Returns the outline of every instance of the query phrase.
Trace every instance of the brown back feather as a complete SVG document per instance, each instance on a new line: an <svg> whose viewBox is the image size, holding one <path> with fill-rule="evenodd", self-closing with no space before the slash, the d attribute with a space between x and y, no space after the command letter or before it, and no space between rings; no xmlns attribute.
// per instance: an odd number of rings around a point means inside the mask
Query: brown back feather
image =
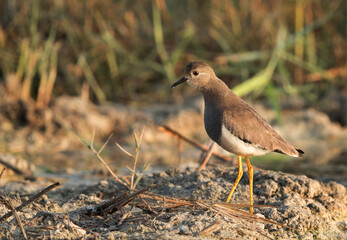
<svg viewBox="0 0 347 240"><path fill-rule="evenodd" d="M222 108L226 110L224 110L223 115L223 122L225 126L232 134L236 136L240 139L246 142L251 143L260 147L264 149L289 155L302 155L303 151L299 149L298 150L292 145L284 139L272 128L268 122L259 115L256 111L240 98L230 91L230 93L227 105Z"/></svg>

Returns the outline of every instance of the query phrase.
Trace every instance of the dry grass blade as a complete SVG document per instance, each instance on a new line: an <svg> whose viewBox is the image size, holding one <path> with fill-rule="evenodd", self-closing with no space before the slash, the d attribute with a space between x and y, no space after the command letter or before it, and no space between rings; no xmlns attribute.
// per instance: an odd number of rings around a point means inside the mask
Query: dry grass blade
<svg viewBox="0 0 347 240"><path fill-rule="evenodd" d="M130 182L127 178L127 176L123 176L121 177L129 186L130 184Z"/></svg>
<svg viewBox="0 0 347 240"><path fill-rule="evenodd" d="M27 239L28 239L24 228L22 223L19 217L18 213L16 209L12 203L9 199L6 199L2 196L0 196L0 199L1 197L3 203L9 208L10 208L12 213L15 217L19 226L20 229L22 233L24 238Z"/></svg>
<svg viewBox="0 0 347 240"><path fill-rule="evenodd" d="M211 224L207 227L202 230L199 234L199 236L205 236L209 235L214 232L220 229L221 227L221 225L222 221L218 219L219 220L216 220Z"/></svg>
<svg viewBox="0 0 347 240"><path fill-rule="evenodd" d="M142 140L144 132L144 127L141 132L140 137L137 137L137 135L135 131L133 132L136 146L136 149L139 149L142 142Z"/></svg>
<svg viewBox="0 0 347 240"><path fill-rule="evenodd" d="M94 146L95 133L95 129L93 129L91 142L90 147L90 148Z"/></svg>
<svg viewBox="0 0 347 240"><path fill-rule="evenodd" d="M130 189L134 189L141 178L141 175L139 178L138 176L135 182L136 170L136 165L137 165L140 148L141 145L144 132L144 127L141 132L140 136L139 138L134 130L133 132L135 143L135 154L132 154L125 150L120 144L116 143L117 147L128 156L132 158L133 160L133 164L132 168L127 167L131 173L130 185ZM141 173L143 172L148 165L145 165L142 169Z"/></svg>
<svg viewBox="0 0 347 240"><path fill-rule="evenodd" d="M225 205L226 207L241 208L247 208L251 207L260 208L276 208L279 206L269 205L254 205L246 204L230 203L218 203L218 205Z"/></svg>
<svg viewBox="0 0 347 240"><path fill-rule="evenodd" d="M32 236L35 235L39 237L39 236L42 237L42 233L46 231L51 231L56 229L56 227L48 225L39 225L41 226L36 226L26 227L26 231Z"/></svg>
<svg viewBox="0 0 347 240"><path fill-rule="evenodd" d="M123 148L122 146L117 143L114 144L116 144L119 149L120 147L120 150L130 157L133 158L134 158L134 156Z"/></svg>
<svg viewBox="0 0 347 240"><path fill-rule="evenodd" d="M112 170L107 164L104 160L98 153L94 148L90 149L95 153L98 158L103 164L115 179L119 182L125 186L127 185L125 184L124 184Z"/></svg>
<svg viewBox="0 0 347 240"><path fill-rule="evenodd" d="M134 173L134 170L127 166L125 167L132 173Z"/></svg>
<svg viewBox="0 0 347 240"><path fill-rule="evenodd" d="M136 180L134 184L134 188L135 188L137 184L138 184L142 177L143 172L147 169L147 167L151 165L151 163L145 163L137 176Z"/></svg>
<svg viewBox="0 0 347 240"><path fill-rule="evenodd" d="M128 188L127 184L124 183L112 170L100 155L102 151L112 137L112 133L107 140L103 145L101 149L98 152L94 147L94 141L95 131L93 131L92 135L91 144L89 144L85 141L80 138L76 135L75 135L79 141L88 147L97 157L106 168L109 172L116 180L117 181L123 185Z"/></svg>
<svg viewBox="0 0 347 240"><path fill-rule="evenodd" d="M0 174L0 179L1 179L4 172L5 172L6 168L3 168L3 169Z"/></svg>
<svg viewBox="0 0 347 240"><path fill-rule="evenodd" d="M209 208L212 209L218 213L223 216L236 217L242 219L256 222L269 223L286 228L287 228L298 231L299 230L274 221L266 219L267 218L260 217L256 215L236 208L227 204L223 203L224 204L210 204L212 205L207 204L203 204L204 206L208 205ZM201 204L201 202L198 203Z"/></svg>
<svg viewBox="0 0 347 240"><path fill-rule="evenodd" d="M53 184L44 189L40 192L32 197L28 200L24 202L19 206L15 208L17 212L18 211L19 211L24 207L33 202L39 198L43 195L52 190L56 187L60 185L60 184L61 183L57 182ZM2 222L8 218L12 215L12 212L11 212L4 214L0 219L0 223Z"/></svg>
<svg viewBox="0 0 347 240"><path fill-rule="evenodd" d="M135 155L133 159L133 169L131 177L131 189L133 189L135 188L138 181L137 180L134 184L134 181L136 173L136 167L141 144L142 143L142 139L144 131L144 127L141 132L140 137L138 138L135 131L133 132L134 134L135 144L136 146L135 151Z"/></svg>
<svg viewBox="0 0 347 240"><path fill-rule="evenodd" d="M98 152L98 154L100 154L108 143L111 138L113 135L113 134L112 132L106 141L103 145Z"/></svg>
<svg viewBox="0 0 347 240"><path fill-rule="evenodd" d="M176 198L177 197L166 196L158 194L150 193L146 193L148 194L143 194L142 197L150 199L152 199L160 201L165 200L165 202L179 204L193 206L196 204L194 204L195 200L186 199Z"/></svg>

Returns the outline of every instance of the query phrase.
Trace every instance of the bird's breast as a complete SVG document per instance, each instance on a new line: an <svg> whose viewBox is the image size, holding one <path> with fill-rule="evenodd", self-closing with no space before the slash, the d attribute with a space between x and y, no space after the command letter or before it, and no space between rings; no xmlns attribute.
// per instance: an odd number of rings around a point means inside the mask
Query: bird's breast
<svg viewBox="0 0 347 240"><path fill-rule="evenodd" d="M211 139L217 143L219 143L220 138L221 136L222 116L221 112L218 111L218 110L210 108L208 108L210 107L205 105L204 117L204 121L205 129L208 135Z"/></svg>

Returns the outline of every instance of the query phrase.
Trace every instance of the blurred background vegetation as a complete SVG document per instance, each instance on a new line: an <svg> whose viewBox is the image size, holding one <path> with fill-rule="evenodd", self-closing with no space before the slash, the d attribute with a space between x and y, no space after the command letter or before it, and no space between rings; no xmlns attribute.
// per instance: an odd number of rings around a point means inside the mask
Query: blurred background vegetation
<svg viewBox="0 0 347 240"><path fill-rule="evenodd" d="M49 1L37 0L20 1L2 0L0 6L0 83L3 93L9 94L25 101L34 101L38 107L47 106L54 97L64 95L81 96L96 102L108 100L126 103L148 103L173 101L173 96L177 100L184 91L193 91L187 88L168 94L171 84L181 76L185 65L192 60L205 60L213 66L220 77L240 95L265 96L276 100L277 94L299 95L304 96L307 101L314 103L331 89L346 91L347 85L347 1L306 0L252 1L233 1L229 0L211 1L135 0L131 1L100 0L53 0Z"/></svg>

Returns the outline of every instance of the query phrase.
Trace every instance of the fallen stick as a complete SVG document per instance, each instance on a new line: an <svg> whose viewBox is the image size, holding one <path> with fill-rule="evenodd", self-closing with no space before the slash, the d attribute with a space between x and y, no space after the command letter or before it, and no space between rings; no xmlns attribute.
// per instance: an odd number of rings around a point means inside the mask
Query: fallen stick
<svg viewBox="0 0 347 240"><path fill-rule="evenodd" d="M23 176L28 179L31 180L35 180L35 178L31 173L24 171L23 171L12 164L0 158L0 164L4 165L6 168L10 169L16 174Z"/></svg>
<svg viewBox="0 0 347 240"><path fill-rule="evenodd" d="M3 174L6 169L7 168L3 168L3 169L0 174L0 180Z"/></svg>
<svg viewBox="0 0 347 240"><path fill-rule="evenodd" d="M140 195L150 190L150 189L153 185L150 186L142 189L131 194L130 195L128 191L110 200L100 204L95 207L92 211L87 214L89 214L93 216L100 215L107 213L111 213L120 209L131 202L132 201Z"/></svg>
<svg viewBox="0 0 347 240"><path fill-rule="evenodd" d="M114 212L115 209L118 210L121 208L119 207L123 207L128 204L132 201L138 196L143 193L149 191L152 186L150 186L145 188L144 188L136 192L131 194L115 204L108 207L101 212L105 213L110 212Z"/></svg>
<svg viewBox="0 0 347 240"><path fill-rule="evenodd" d="M214 144L214 142L212 142L207 152L206 151L202 159L201 164L198 170L199 172L203 169L204 169L213 152Z"/></svg>
<svg viewBox="0 0 347 240"><path fill-rule="evenodd" d="M158 128L160 131L167 132L183 140L197 148L205 152L207 152L209 148L193 140L189 139L178 132L174 130L167 126L163 125L162 126L158 126ZM224 161L232 161L232 157L229 157L222 154L218 152L214 151L213 150L212 155L213 155L220 159Z"/></svg>
<svg viewBox="0 0 347 240"><path fill-rule="evenodd" d="M18 211L19 211L26 206L33 202L39 198L43 195L50 191L61 184L60 182L57 182L53 184L44 189L40 192L34 196L32 197L28 200L24 202L19 206L15 208L17 212ZM0 223L7 219L8 218L12 215L12 212L8 212L10 213L7 213L0 218Z"/></svg>
<svg viewBox="0 0 347 240"><path fill-rule="evenodd" d="M112 199L97 205L98 206L95 206L89 214L92 215L92 216L101 214L104 210L105 209L114 204L122 200L127 196L129 195L129 191L128 191L124 193L123 193L119 196L112 198Z"/></svg>

